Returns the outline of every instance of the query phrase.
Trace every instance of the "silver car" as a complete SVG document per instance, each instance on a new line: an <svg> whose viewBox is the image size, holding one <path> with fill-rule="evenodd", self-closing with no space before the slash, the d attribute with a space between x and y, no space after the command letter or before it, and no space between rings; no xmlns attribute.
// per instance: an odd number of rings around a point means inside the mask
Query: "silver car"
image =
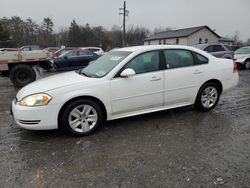
<svg viewBox="0 0 250 188"><path fill-rule="evenodd" d="M219 58L233 59L234 58L234 54L231 48L227 45L216 43L214 44L198 44L193 47L195 47L207 52L216 57Z"/></svg>

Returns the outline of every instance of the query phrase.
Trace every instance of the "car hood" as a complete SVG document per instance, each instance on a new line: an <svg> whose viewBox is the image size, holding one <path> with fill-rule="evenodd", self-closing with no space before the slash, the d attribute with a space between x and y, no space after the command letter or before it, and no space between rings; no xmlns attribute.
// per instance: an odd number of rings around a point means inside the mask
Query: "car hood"
<svg viewBox="0 0 250 188"><path fill-rule="evenodd" d="M71 85L76 84L80 82L89 81L87 80L94 79L79 74L74 71L71 72L63 73L62 73L52 76L47 77L34 82L26 86L19 91L16 97L17 97L18 100L20 100L25 97L36 93L45 93L52 90Z"/></svg>

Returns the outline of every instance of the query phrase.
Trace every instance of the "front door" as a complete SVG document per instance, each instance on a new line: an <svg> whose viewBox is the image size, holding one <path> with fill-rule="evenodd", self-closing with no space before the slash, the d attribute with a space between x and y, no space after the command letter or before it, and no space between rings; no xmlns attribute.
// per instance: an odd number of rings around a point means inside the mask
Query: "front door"
<svg viewBox="0 0 250 188"><path fill-rule="evenodd" d="M142 110L163 106L163 70L160 70L160 64L159 51L150 51L137 56L127 63L120 72L126 68L130 68L135 71L136 75L124 78L118 75L110 81L111 93L112 109L113 115L124 114L132 112L138 112Z"/></svg>

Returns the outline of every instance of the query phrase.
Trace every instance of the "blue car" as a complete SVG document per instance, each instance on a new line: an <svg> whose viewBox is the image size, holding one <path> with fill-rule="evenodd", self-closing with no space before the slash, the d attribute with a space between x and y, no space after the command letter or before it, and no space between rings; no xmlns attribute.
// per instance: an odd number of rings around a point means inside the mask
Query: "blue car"
<svg viewBox="0 0 250 188"><path fill-rule="evenodd" d="M56 58L51 60L50 61L52 69L50 70L54 71L63 70L61 71L68 70L74 70L79 69L85 67L89 64L89 62L93 61L100 57L101 56L97 54L88 50L84 50L78 49L77 50L73 50L67 51Z"/></svg>

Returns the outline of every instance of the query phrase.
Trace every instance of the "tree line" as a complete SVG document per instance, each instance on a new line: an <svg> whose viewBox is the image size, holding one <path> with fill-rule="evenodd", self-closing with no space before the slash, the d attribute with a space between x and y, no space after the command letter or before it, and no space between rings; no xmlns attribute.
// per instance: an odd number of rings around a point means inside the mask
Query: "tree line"
<svg viewBox="0 0 250 188"><path fill-rule="evenodd" d="M6 17L0 18L0 47L19 47L25 45L38 45L43 48L48 47L56 46L60 47L61 45L68 46L76 47L91 46L101 46L104 50L108 50L117 47L122 47L122 34L121 27L114 25L110 31L101 26L90 26L87 22L84 26L79 24L73 19L69 27L62 28L55 32L54 29L54 23L52 19L48 17L43 19L42 23L38 23L30 18L24 20L17 16L14 16L9 18ZM126 46L137 45L142 45L144 39L148 36L149 32L147 28L136 26L129 26L126 32Z"/></svg>
<svg viewBox="0 0 250 188"><path fill-rule="evenodd" d="M54 29L54 23L52 19L48 17L44 18L42 22L38 23L30 18L22 19L18 16L14 16L9 18L6 17L0 18L0 47L20 47L24 45L39 45L41 48L57 46L57 47L64 46L78 47L91 46L97 46L101 47L105 50L109 50L118 47L122 47L122 27L115 25L109 30L108 30L101 26L90 26L87 22L84 26L79 24L73 19L68 27L62 28L55 32ZM136 26L129 26L126 32L126 46L142 45L145 38L149 36L150 32L148 28ZM244 44L239 38L239 31L237 31L233 37L227 37L234 40L236 44L245 45L250 45L250 38ZM169 30L173 30L171 27L163 28L164 27L154 28L154 32L151 32L151 34Z"/></svg>

